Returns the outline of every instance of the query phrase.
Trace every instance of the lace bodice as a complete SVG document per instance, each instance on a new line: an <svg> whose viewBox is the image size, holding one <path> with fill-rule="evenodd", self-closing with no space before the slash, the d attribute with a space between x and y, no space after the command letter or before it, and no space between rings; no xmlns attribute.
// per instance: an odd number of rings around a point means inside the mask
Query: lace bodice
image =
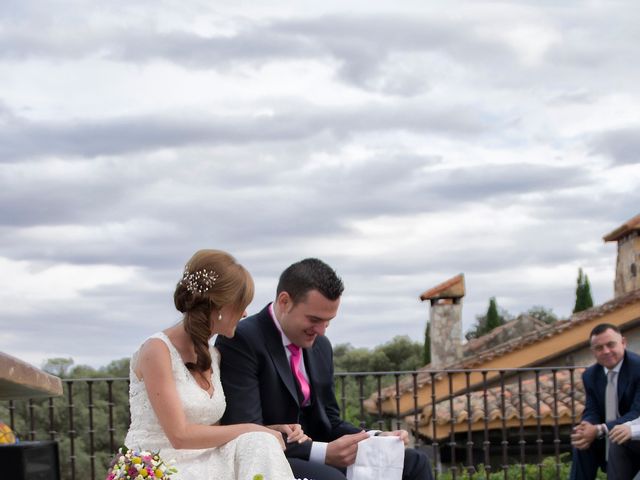
<svg viewBox="0 0 640 480"><path fill-rule="evenodd" d="M172 370L178 394L182 403L185 414L189 423L210 424L218 423L226 408L226 401L220 381L219 367L220 359L219 354L215 348L210 347L212 358L212 369L211 382L213 386L213 392L212 396L200 387L193 376L185 366L179 353L165 334L160 332L149 337L161 339L168 347L171 359ZM132 357L130 365L130 400L131 424L125 443L130 448L145 448L154 450L169 447L169 442L161 427L149 400L143 379L138 379L135 371L140 349Z"/></svg>

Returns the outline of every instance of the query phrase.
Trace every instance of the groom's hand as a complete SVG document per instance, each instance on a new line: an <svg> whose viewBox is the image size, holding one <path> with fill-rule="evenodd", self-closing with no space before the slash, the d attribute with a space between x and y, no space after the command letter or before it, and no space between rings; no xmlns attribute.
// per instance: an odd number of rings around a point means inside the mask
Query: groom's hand
<svg viewBox="0 0 640 480"><path fill-rule="evenodd" d="M357 445L360 441L365 440L369 437L368 433L364 431L354 434L344 435L338 439L328 443L325 458L325 463L336 467L343 468L353 464L355 460L357 452Z"/></svg>
<svg viewBox="0 0 640 480"><path fill-rule="evenodd" d="M399 438L403 441L403 442L406 447L409 443L409 435L407 431L405 430L396 430L394 431L385 432L381 432L377 435L380 436L395 436Z"/></svg>

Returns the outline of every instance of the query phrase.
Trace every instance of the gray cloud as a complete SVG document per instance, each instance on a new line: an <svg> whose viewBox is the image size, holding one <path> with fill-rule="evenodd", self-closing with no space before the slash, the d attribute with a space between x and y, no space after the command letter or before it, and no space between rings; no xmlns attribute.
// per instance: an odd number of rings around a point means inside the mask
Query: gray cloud
<svg viewBox="0 0 640 480"><path fill-rule="evenodd" d="M166 148L180 148L193 145L218 145L284 142L308 139L326 133L337 140L360 133L399 129L419 133L456 133L460 135L476 135L488 130L489 126L480 113L457 107L442 108L425 105L408 104L402 108L371 104L366 106L347 109L313 108L307 111L285 109L270 117L231 117L194 115L189 117L179 116L170 117L153 114L100 120L89 119L69 122L30 121L23 118L11 121L0 132L0 161L15 161L23 158L43 156L58 156L93 157L103 155L119 155Z"/></svg>
<svg viewBox="0 0 640 480"><path fill-rule="evenodd" d="M640 163L640 126L629 126L631 127L617 129L604 132L594 135L590 142L592 149L592 153L606 156L613 160L616 164L636 164Z"/></svg>

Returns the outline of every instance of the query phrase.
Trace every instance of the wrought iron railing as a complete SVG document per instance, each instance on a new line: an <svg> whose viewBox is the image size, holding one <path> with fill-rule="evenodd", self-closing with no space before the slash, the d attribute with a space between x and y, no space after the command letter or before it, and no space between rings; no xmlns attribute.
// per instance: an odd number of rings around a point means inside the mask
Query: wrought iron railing
<svg viewBox="0 0 640 480"><path fill-rule="evenodd" d="M498 471L504 471L504 478L548 478L545 468L554 470L555 478L565 478L568 460L562 453L569 451L569 433L581 414L584 396L576 366L538 369L464 370L430 371L336 373L336 393L344 418L363 427L381 429L406 429L412 432L412 446L427 451L436 468L436 478L458 478L480 472L487 480ZM55 440L59 442L63 480L104 479L107 463L123 440L130 421L128 403L128 378L85 378L63 380L65 393L63 397L0 402L0 417L24 440ZM513 476L514 468L520 475Z"/></svg>

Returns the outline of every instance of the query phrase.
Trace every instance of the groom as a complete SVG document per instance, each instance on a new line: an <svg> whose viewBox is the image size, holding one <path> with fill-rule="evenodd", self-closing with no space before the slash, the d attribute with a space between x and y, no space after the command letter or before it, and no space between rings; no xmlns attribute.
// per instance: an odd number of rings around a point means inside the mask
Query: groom
<svg viewBox="0 0 640 480"><path fill-rule="evenodd" d="M337 314L344 285L332 268L320 260L311 258L293 264L284 271L279 280L276 299L260 312L241 321L233 338L218 337L215 344L221 353L221 376L228 405L221 423L300 424L312 441L287 444L286 453L295 477L328 480L345 480L345 468L354 463L359 442L370 435L397 436L407 444L409 434L403 430L391 432L364 431L340 419L340 413L333 386L333 354L330 342L324 335L329 323ZM414 449L405 449L403 480L423 480L432 479L431 467L425 453Z"/></svg>

